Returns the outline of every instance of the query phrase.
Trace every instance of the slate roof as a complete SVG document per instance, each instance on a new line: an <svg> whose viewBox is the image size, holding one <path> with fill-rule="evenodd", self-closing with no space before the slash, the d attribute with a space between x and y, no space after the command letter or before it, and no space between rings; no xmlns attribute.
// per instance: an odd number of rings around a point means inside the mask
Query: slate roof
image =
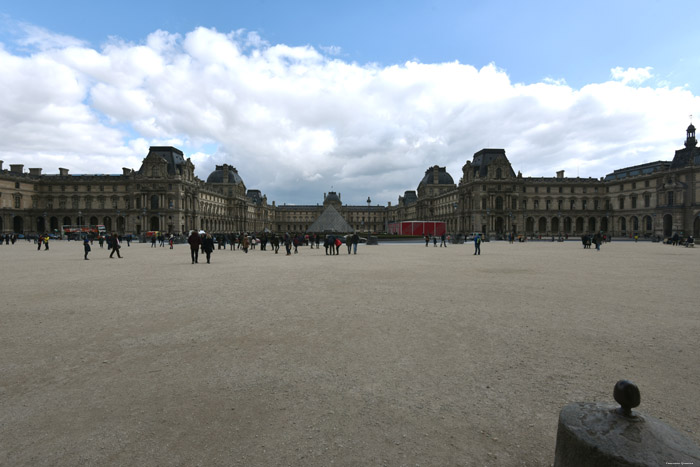
<svg viewBox="0 0 700 467"><path fill-rule="evenodd" d="M149 150L149 156L152 154L158 155L168 163L167 170L170 175L181 174L181 167L185 162L184 156L183 152L176 148L169 146L151 146Z"/></svg>
<svg viewBox="0 0 700 467"><path fill-rule="evenodd" d="M207 183L220 183L241 184L242 180L240 176L235 168L227 165L217 165L215 170L209 175L207 179Z"/></svg>
<svg viewBox="0 0 700 467"><path fill-rule="evenodd" d="M508 170L510 177L515 177L515 174L506 156L504 149L485 148L475 153L472 162L474 174L478 173L480 177L486 177L488 171L488 167L498 159L503 157L508 165Z"/></svg>
<svg viewBox="0 0 700 467"><path fill-rule="evenodd" d="M307 230L307 232L318 233L349 233L354 232L354 230L336 209L330 204L311 225Z"/></svg>

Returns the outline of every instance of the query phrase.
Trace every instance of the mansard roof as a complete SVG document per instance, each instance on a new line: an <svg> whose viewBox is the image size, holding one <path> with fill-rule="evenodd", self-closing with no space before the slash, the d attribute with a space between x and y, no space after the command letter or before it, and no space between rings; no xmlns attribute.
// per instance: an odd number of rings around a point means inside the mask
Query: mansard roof
<svg viewBox="0 0 700 467"><path fill-rule="evenodd" d="M175 147L169 146L150 146L148 157L159 156L167 162L167 168L168 174L172 175L181 174L181 165L185 164L184 153Z"/></svg>
<svg viewBox="0 0 700 467"><path fill-rule="evenodd" d="M504 149L492 148L484 148L474 154L472 162L472 170L481 177L486 177L488 173L488 168L499 161L504 162L504 165L507 165L508 174L511 178L516 176L507 157Z"/></svg>

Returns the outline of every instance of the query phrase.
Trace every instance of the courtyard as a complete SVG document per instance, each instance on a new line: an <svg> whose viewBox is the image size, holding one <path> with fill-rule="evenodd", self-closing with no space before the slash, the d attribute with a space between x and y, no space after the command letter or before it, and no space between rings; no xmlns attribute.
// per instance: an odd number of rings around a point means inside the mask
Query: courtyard
<svg viewBox="0 0 700 467"><path fill-rule="evenodd" d="M80 242L51 241L50 251L37 251L35 244L0 245L2 303L0 312L0 466L169 465L314 466L341 465L448 465L539 466L553 463L558 413L565 404L577 401L611 402L614 383L623 377L639 384L642 401L639 411L662 420L700 443L700 374L698 364L700 250L645 242L614 242L586 251L579 242L484 243L479 257L470 244L439 248L417 244L360 245L357 255L326 256L323 250L300 248L300 254L214 250L211 264L190 262L188 245L152 249L146 244L122 245L123 259L108 259L109 251L95 244L87 262Z"/></svg>

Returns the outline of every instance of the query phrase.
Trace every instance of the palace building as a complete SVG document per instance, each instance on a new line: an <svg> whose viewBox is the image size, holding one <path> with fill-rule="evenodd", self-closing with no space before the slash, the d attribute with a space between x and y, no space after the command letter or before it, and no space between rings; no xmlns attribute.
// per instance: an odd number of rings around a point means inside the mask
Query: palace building
<svg viewBox="0 0 700 467"><path fill-rule="evenodd" d="M700 154L694 128L692 124L687 128L684 147L676 151L672 160L652 162L616 170L598 179L565 177L563 170L552 177L525 177L514 171L503 149L482 149L464 164L458 184L443 166L429 167L415 190L405 191L395 205L373 205L369 197L366 205L343 205L340 192L324 193L322 203L316 205L270 204L260 190L247 189L236 168L226 164L219 166L203 181L194 175L194 165L175 147L151 147L139 170L126 169L119 175L72 175L67 168L59 168L59 174L44 174L42 168L25 168L20 164L10 164L8 171L0 160L0 233L23 233L62 232L63 226L104 225L107 231L138 234L148 231L162 231L177 234L199 229L215 232L306 232L330 205L358 232L386 233L389 223L404 221L445 221L449 233L481 232L490 236L501 237L510 233L540 236L578 235L600 231L616 236L643 236L700 235Z"/></svg>

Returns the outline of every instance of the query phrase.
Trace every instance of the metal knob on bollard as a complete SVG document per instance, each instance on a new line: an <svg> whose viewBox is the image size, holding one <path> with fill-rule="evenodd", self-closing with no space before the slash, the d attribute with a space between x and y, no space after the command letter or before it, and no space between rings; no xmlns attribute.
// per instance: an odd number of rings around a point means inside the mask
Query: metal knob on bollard
<svg viewBox="0 0 700 467"><path fill-rule="evenodd" d="M653 466L686 463L690 465L700 465L700 449L688 438L659 420L640 413L633 413L632 409L639 406L641 399L640 391L634 383L626 380L620 380L616 384L612 395L621 407L609 404L591 403L574 403L566 405L560 412L555 453L554 467L598 467Z"/></svg>

